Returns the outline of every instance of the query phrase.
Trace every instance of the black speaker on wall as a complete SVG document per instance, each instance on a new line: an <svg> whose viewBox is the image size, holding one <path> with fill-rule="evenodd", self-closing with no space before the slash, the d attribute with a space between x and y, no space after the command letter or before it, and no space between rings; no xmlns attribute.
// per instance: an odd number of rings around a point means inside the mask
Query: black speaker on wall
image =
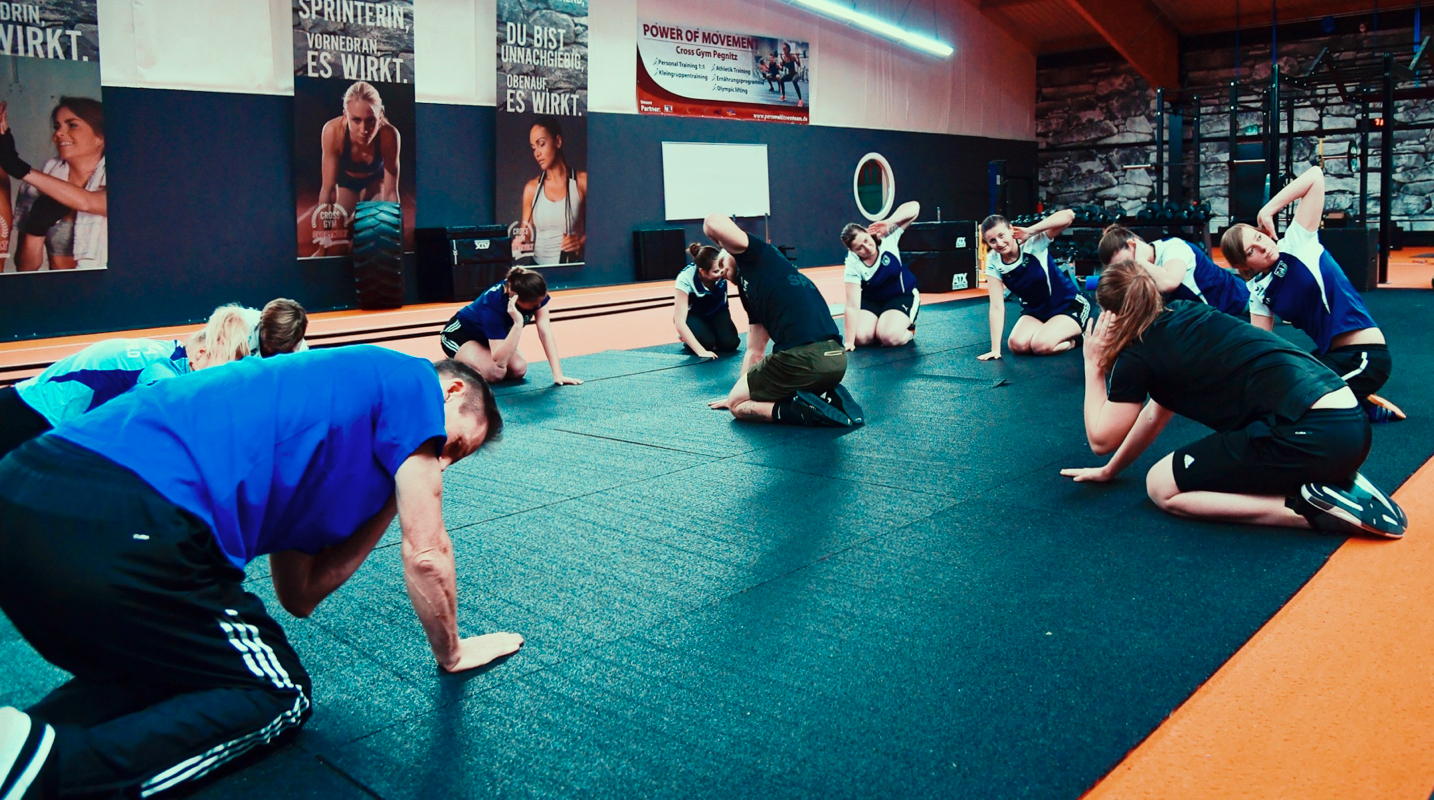
<svg viewBox="0 0 1434 800"><path fill-rule="evenodd" d="M511 240L505 225L459 226L443 228L421 228L415 230L419 298L421 302L469 302L490 286L505 277L511 265Z"/></svg>
<svg viewBox="0 0 1434 800"><path fill-rule="evenodd" d="M900 248L903 252L912 251L943 251L976 250L979 236L977 222L970 220L955 220L938 222L928 221L913 222L903 233L900 240Z"/></svg>
<svg viewBox="0 0 1434 800"><path fill-rule="evenodd" d="M1378 228L1357 228L1327 229L1320 230L1320 240L1331 257L1337 262L1356 289L1362 292L1378 288L1379 234Z"/></svg>
<svg viewBox="0 0 1434 800"><path fill-rule="evenodd" d="M685 235L683 228L666 228L662 229L634 230L633 235L635 272L637 281L671 280L675 278L687 265Z"/></svg>

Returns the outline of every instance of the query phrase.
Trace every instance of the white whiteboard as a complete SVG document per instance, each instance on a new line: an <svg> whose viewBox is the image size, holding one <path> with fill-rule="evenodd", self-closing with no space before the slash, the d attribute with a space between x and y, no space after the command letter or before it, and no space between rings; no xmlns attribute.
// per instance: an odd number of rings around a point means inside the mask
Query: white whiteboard
<svg viewBox="0 0 1434 800"><path fill-rule="evenodd" d="M743 217L765 216L770 213L767 148L766 144L750 144L663 142L663 177L666 221L701 219L712 213Z"/></svg>

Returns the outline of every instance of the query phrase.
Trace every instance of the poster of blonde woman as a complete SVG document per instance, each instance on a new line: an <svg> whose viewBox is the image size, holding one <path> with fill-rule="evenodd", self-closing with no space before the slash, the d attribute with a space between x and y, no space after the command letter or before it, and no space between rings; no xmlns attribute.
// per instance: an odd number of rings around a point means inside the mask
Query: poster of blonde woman
<svg viewBox="0 0 1434 800"><path fill-rule="evenodd" d="M412 251L416 201L414 162L415 96L413 80L413 0L394 0L365 4L331 4L294 0L295 112L293 165L296 183L298 254L301 259L351 254L353 220L358 204L371 201L397 204L401 209L404 249ZM350 6L373 6L359 14Z"/></svg>
<svg viewBox="0 0 1434 800"><path fill-rule="evenodd" d="M0 38L0 65L10 80L0 85L0 251L5 275L106 268L108 263L108 219L104 105L102 101L95 2L52 1L9 4L8 39Z"/></svg>

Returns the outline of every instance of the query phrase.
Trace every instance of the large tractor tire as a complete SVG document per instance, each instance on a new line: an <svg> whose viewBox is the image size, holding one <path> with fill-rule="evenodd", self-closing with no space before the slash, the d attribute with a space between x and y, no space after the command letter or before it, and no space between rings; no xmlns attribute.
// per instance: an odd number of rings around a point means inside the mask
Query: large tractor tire
<svg viewBox="0 0 1434 800"><path fill-rule="evenodd" d="M352 247L354 274L358 307L362 309L388 309L401 307L404 303L404 288L402 250L402 219L399 202L363 201L357 204L352 225Z"/></svg>

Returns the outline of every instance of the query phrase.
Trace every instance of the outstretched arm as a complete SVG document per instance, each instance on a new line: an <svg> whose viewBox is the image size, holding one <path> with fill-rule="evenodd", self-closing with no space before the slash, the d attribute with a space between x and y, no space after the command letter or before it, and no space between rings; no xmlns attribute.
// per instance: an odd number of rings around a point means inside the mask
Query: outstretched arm
<svg viewBox="0 0 1434 800"><path fill-rule="evenodd" d="M704 233L721 248L734 255L745 252L749 245L748 235L730 217L718 214L708 215L704 223Z"/></svg>
<svg viewBox="0 0 1434 800"><path fill-rule="evenodd" d="M689 294L676 288L674 306L674 324L679 335L680 340L689 346L697 357L708 359L717 359L717 354L712 352L702 345L693 332L687 322L689 314Z"/></svg>
<svg viewBox="0 0 1434 800"><path fill-rule="evenodd" d="M1258 227L1272 238L1278 238L1272 217L1293 202L1298 201L1293 221L1307 231L1318 232L1324 209L1325 181L1321 167L1313 166L1279 192L1261 209L1257 218Z"/></svg>
<svg viewBox="0 0 1434 800"><path fill-rule="evenodd" d="M916 201L907 201L896 208L893 212L885 221L888 231L892 228L904 228L916 219L920 211L920 204Z"/></svg>
<svg viewBox="0 0 1434 800"><path fill-rule="evenodd" d="M1073 478L1078 482L1094 481L1101 482L1111 480L1138 458L1156 439L1174 414L1150 399L1107 464L1098 468L1078 468L1062 469L1061 474ZM1113 405L1140 408L1138 404L1118 403Z"/></svg>
<svg viewBox="0 0 1434 800"><path fill-rule="evenodd" d="M432 447L424 446L415 451L400 467L396 474L397 508L402 530L401 554L408 594L439 664L445 671L454 672L474 668L516 651L524 642L518 634L498 633L461 639L457 629L456 572L451 541L443 525L441 505L442 484L440 463Z"/></svg>
<svg viewBox="0 0 1434 800"><path fill-rule="evenodd" d="M978 360L984 361L1001 358L1002 349L1001 340L1004 329L1005 310L1004 291L1004 283L998 279L987 275L988 294L990 303L989 316L989 321L991 341L991 351L978 356Z"/></svg>
<svg viewBox="0 0 1434 800"><path fill-rule="evenodd" d="M559 385L579 385L583 382L579 379L565 376L562 372L558 350L552 330L547 307L543 306L538 309L535 319L539 340L543 347L552 373L554 384Z"/></svg>

